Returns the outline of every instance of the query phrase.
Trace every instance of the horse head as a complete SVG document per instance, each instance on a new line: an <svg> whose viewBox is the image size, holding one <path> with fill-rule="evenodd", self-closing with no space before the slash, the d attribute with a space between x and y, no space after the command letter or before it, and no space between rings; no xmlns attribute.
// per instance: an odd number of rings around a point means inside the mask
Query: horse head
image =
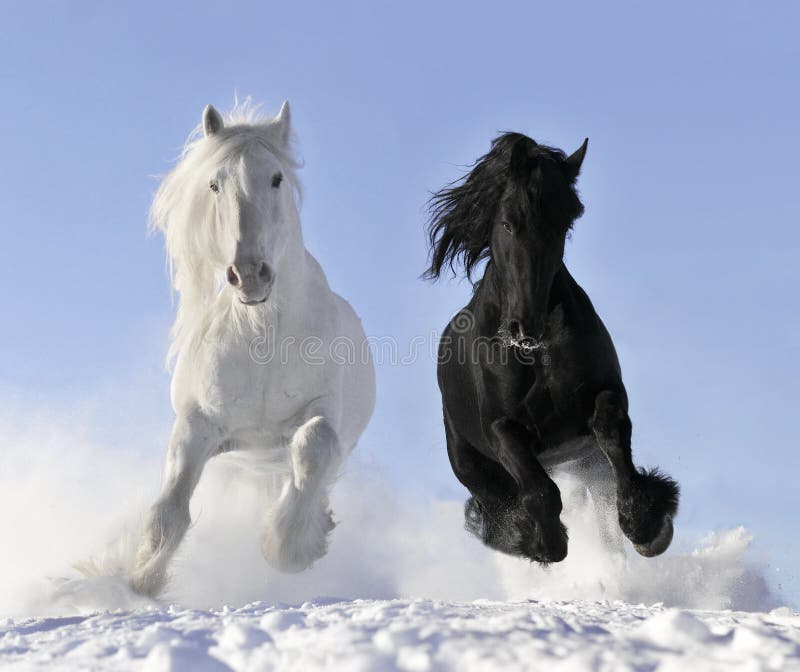
<svg viewBox="0 0 800 672"><path fill-rule="evenodd" d="M225 119L211 106L206 107L201 122L188 139L176 165L162 180L150 210L151 229L164 233L172 286L180 298L168 359L171 363L180 351L195 347L213 317L230 308L238 323L257 327L262 313L252 306L277 308L302 264L304 251L297 204L299 188L295 172L299 165L292 152L289 104L285 102L276 116L262 117L248 99L238 103Z"/></svg>
<svg viewBox="0 0 800 672"><path fill-rule="evenodd" d="M545 331L551 288L555 275L562 265L566 238L574 221L582 212L583 208L575 192L574 184L586 151L588 140L569 158L559 151L539 145L525 135L509 134L512 143L508 167L508 178L503 186L490 234L490 257L499 287L501 310L501 328L513 343L528 346L541 342Z"/></svg>
<svg viewBox="0 0 800 672"><path fill-rule="evenodd" d="M276 278L276 271L281 254L286 245L286 228L283 224L292 205L291 185L284 178L285 168L269 143L256 141L249 144L233 155L223 156L221 161L211 163L208 168L208 188L214 213L214 227L221 232L221 248L228 261L225 268L225 278L242 304L250 306L264 303L269 297ZM204 136L208 142L225 141L225 130L223 119L212 105L205 107L202 122ZM271 121L271 139L278 144L277 150L285 150L290 133L290 113L286 101L277 116ZM240 133L248 133L247 129L239 129Z"/></svg>
<svg viewBox="0 0 800 672"><path fill-rule="evenodd" d="M500 306L499 332L507 343L531 347L543 338L548 312L548 303L553 280L562 263L566 237L575 219L583 213L583 207L575 191L575 184L588 144L588 139L569 157L559 150L544 146L519 133L504 133L493 141L491 150L477 161L470 173L460 182L437 193L432 197L429 236L432 253L426 276L435 280L448 265L455 273L455 262L462 262L468 278L480 260L489 258L493 272L492 276Z"/></svg>

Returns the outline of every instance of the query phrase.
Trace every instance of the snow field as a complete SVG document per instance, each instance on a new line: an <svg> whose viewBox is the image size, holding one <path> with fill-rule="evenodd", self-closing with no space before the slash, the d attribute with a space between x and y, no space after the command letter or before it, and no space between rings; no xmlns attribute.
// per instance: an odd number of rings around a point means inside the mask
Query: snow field
<svg viewBox="0 0 800 672"><path fill-rule="evenodd" d="M800 670L800 615L785 607L761 614L731 611L690 611L613 602L498 602L494 601L454 602L427 600L318 600L295 607L258 602L236 609L201 611L172 606L132 612L112 612L85 616L7 621L0 625L0 665L9 670L50 669L55 662L59 670L140 670L148 672L240 670L328 670L425 672L431 670L497 671L502 670Z"/></svg>

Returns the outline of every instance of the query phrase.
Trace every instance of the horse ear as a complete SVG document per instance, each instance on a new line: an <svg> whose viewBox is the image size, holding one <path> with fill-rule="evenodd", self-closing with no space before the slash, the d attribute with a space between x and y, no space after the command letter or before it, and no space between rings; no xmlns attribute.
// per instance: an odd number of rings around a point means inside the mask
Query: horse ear
<svg viewBox="0 0 800 672"><path fill-rule="evenodd" d="M290 107L288 101L285 99L277 115L274 119L274 123L279 129L281 141L285 144L288 142L291 130L291 116Z"/></svg>
<svg viewBox="0 0 800 672"><path fill-rule="evenodd" d="M573 179L577 177L580 171L586 152L588 145L588 138L586 138L581 146L571 155L567 158L565 162L570 174Z"/></svg>
<svg viewBox="0 0 800 672"><path fill-rule="evenodd" d="M224 127L224 123L222 117L216 109L210 104L205 107L202 118L202 123L205 138L215 134Z"/></svg>

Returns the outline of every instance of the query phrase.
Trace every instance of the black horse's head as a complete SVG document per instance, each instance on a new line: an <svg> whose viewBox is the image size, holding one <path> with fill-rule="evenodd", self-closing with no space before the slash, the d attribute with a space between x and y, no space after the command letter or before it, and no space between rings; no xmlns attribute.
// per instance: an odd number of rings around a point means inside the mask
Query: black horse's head
<svg viewBox="0 0 800 672"><path fill-rule="evenodd" d="M491 150L477 162L465 179L437 193L432 197L429 236L432 252L430 265L425 274L427 278L436 279L448 265L455 274L455 263L462 263L469 278L479 262L488 257L494 269L500 295L501 328L517 343L541 340L546 322L549 296L554 276L561 266L566 236L576 218L582 214L583 207L575 191L575 182L585 155L588 140L569 158L560 150L540 145L523 134L504 133L493 141Z"/></svg>

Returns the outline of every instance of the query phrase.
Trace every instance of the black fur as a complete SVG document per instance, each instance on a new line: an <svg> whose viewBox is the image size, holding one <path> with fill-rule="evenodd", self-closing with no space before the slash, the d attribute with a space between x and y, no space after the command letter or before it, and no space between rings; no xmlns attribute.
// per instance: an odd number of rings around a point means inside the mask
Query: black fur
<svg viewBox="0 0 800 672"><path fill-rule="evenodd" d="M650 470L639 469L634 479L634 486L619 496L620 505L618 509L619 523L626 536L635 544L646 544L653 540L660 530L662 521L667 517L673 518L677 513L680 493L680 488L674 480L654 468Z"/></svg>
<svg viewBox="0 0 800 672"><path fill-rule="evenodd" d="M438 376L443 402L448 453L455 475L473 494L465 506L466 528L493 549L544 563L562 560L567 554L567 532L559 518L562 506L560 492L542 465L577 458L590 463L599 456L615 474L620 527L645 556L663 552L671 537L664 535L677 511L679 492L677 483L655 470L647 472L634 467L630 446L631 429L627 399L613 342L589 299L562 263L566 236L584 209L574 188L587 144L569 157L559 150L543 146L518 133L501 134L465 178L431 197L429 235L431 255L426 277L436 280L447 267L454 272L461 265L469 278L483 259L488 263L469 304L454 317L440 341Z"/></svg>
<svg viewBox="0 0 800 672"><path fill-rule="evenodd" d="M537 521L516 498L493 503L489 511L472 496L465 502L465 529L480 539L489 547L506 554L526 557L544 564L562 560L567 554L567 545L568 537L566 527L559 522L559 526L554 529L551 538L543 541L544 531L540 529Z"/></svg>
<svg viewBox="0 0 800 672"><path fill-rule="evenodd" d="M519 217L542 226L542 232L557 236L570 228L573 221L583 213L583 207L571 186L578 174L564 169L566 157L561 150L541 145L524 135L510 132L501 135L493 141L490 151L478 160L466 178L434 194L429 205L431 218L428 233L431 250L431 263L424 275L429 279L437 279L447 266L455 275L457 263L462 263L468 278L472 275L475 266L489 255L490 238L497 211L504 196L509 200L509 206L519 210ZM527 182L527 188L515 196L504 194L510 174L518 175L521 181ZM553 199L553 190L561 191L558 204Z"/></svg>

